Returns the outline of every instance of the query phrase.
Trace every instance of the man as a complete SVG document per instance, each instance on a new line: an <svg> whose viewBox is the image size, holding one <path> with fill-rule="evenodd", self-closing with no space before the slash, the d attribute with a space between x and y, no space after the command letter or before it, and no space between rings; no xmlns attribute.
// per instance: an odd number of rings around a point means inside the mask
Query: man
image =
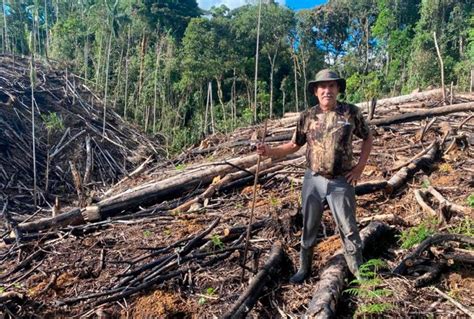
<svg viewBox="0 0 474 319"><path fill-rule="evenodd" d="M311 268L314 246L316 244L318 231L325 202L329 205L339 231L344 247L344 254L350 271L359 279L358 267L362 264L362 247L355 217L355 209L356 205L354 187L359 179L366 165L372 146L373 139L370 130L359 109L353 105L337 101L337 94L345 92L346 81L333 71L325 69L317 73L316 79L308 83L308 91L316 96L317 105L302 112L298 121L296 130L291 141L285 144L275 147L270 147L264 144L257 145L257 153L263 156L282 157L295 152L303 145L307 144L306 156L307 168L305 173L302 191L302 203L303 225L301 240L300 259L300 267L297 273L289 279L291 283L302 283L311 273ZM360 157L357 164L353 166L352 145L352 139L354 134L363 140Z"/></svg>

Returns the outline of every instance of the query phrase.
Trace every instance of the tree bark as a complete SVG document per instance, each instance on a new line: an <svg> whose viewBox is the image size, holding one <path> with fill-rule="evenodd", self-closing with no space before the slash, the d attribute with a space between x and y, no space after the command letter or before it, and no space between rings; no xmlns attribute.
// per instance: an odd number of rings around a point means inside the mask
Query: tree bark
<svg viewBox="0 0 474 319"><path fill-rule="evenodd" d="M331 318L335 316L337 303L345 283L345 278L348 276L349 272L342 250L340 248L329 260L326 267L322 272L320 277L320 281L317 283L313 293L313 297L304 316L306 318ZM370 242L375 242L384 237L391 231L390 227L388 225L378 222L372 222L360 232L362 243L364 247Z"/></svg>
<svg viewBox="0 0 474 319"><path fill-rule="evenodd" d="M17 225L17 229L21 232L28 232L37 231L50 228L57 228L72 225L84 224L84 220L82 217L80 208L76 208L66 213L60 214L54 217L43 218L33 221Z"/></svg>

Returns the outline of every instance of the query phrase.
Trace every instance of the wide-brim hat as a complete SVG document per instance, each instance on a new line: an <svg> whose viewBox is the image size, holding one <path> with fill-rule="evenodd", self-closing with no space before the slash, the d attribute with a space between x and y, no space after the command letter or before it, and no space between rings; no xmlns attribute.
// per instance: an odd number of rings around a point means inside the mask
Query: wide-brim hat
<svg viewBox="0 0 474 319"><path fill-rule="evenodd" d="M316 74L315 80L310 81L307 86L308 93L309 92L312 96L314 93L314 89L317 85L318 83L322 82L331 81L335 81L338 83L339 89L339 93L343 94L345 93L346 85L346 81L345 79L340 77L337 72L334 71L329 69L323 69Z"/></svg>

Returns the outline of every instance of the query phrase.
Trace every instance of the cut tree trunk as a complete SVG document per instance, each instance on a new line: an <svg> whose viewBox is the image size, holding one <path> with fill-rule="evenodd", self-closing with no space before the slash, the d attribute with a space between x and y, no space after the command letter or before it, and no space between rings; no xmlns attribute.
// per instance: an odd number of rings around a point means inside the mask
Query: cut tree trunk
<svg viewBox="0 0 474 319"><path fill-rule="evenodd" d="M37 231L45 229L54 228L58 228L70 225L76 225L83 224L84 220L82 217L80 208L76 208L66 213L56 215L58 216L48 218L44 218L29 222L17 225L17 229L21 232L30 232Z"/></svg>
<svg viewBox="0 0 474 319"><path fill-rule="evenodd" d="M20 224L16 227L23 232L31 232L49 228L52 229L72 225L82 224L86 221L90 222L97 221L129 209L134 209L140 206L156 203L171 197L176 197L176 195L194 188L198 185L206 185L210 183L215 176L223 175L244 169L256 163L258 155L253 154L251 155L212 164L209 168L205 169L200 168L187 170L177 176L173 176L166 179L132 189L103 200L98 203L94 206L89 206L84 209L75 208L70 211L51 218L44 218L36 221Z"/></svg>
<svg viewBox="0 0 474 319"><path fill-rule="evenodd" d="M345 279L348 275L349 271L341 248L329 260L325 268L321 273L320 280L317 284L313 293L313 297L305 314L305 318L331 318L335 316L337 303L345 283ZM371 242L375 242L386 236L391 230L387 224L376 222L372 222L360 232L362 243L364 247Z"/></svg>
<svg viewBox="0 0 474 319"><path fill-rule="evenodd" d="M275 278L281 268L282 261L284 260L285 255L281 242L276 242L272 247L270 255L268 260L263 267L252 280L246 290L241 294L239 298L228 312L225 313L222 318L229 319L245 318L247 314L251 311L261 295L262 290L269 284L273 285L279 278Z"/></svg>
<svg viewBox="0 0 474 319"><path fill-rule="evenodd" d="M388 98L377 100L376 104L378 108L385 107L393 105L404 104L414 102L419 102L432 99L438 99L442 98L442 89L436 89L428 91L413 93L411 94ZM370 105L371 101L364 101L366 102L357 103L356 106L363 108L365 108Z"/></svg>
<svg viewBox="0 0 474 319"><path fill-rule="evenodd" d="M474 102L470 102L468 103L464 103L447 106L438 107L411 113L399 114L385 118L377 119L369 121L369 124L373 125L380 126L395 124L419 120L435 116L445 115L450 113L474 111Z"/></svg>

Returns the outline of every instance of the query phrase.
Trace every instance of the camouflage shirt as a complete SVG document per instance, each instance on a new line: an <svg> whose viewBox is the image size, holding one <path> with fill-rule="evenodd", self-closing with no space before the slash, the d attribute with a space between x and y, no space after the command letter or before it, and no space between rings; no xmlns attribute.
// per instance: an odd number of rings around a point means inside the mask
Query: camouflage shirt
<svg viewBox="0 0 474 319"><path fill-rule="evenodd" d="M301 113L292 141L300 147L307 143L306 157L307 161L307 167L311 169L314 173L319 173L324 176L334 177L344 175L350 171L353 167L352 140L353 134L365 140L369 137L370 130L359 109L355 105L337 102L336 108L333 111L323 112L318 105L306 110Z"/></svg>

